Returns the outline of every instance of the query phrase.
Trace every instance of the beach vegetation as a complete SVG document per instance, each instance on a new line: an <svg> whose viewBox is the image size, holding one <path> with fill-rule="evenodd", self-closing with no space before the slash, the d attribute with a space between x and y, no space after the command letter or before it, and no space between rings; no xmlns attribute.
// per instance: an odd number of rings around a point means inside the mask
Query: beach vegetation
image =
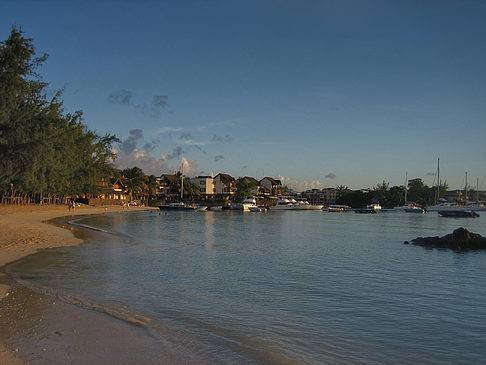
<svg viewBox="0 0 486 365"><path fill-rule="evenodd" d="M7 40L0 42L0 191L3 202L42 202L46 196L56 197L56 201L62 200L69 196L89 196L97 193L97 182L103 178L112 175L114 156L111 145L119 140L111 134L100 135L90 130L83 123L83 111L68 113L63 110L62 91L57 91L52 98L47 98L47 89L48 85L36 71L47 59L47 55L37 56L32 39L24 36L22 30L13 27Z"/></svg>

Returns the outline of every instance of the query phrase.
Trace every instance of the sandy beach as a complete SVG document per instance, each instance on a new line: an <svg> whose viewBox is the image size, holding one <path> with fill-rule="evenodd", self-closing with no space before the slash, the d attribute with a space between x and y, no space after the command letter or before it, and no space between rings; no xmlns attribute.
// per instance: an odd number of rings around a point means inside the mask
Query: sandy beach
<svg viewBox="0 0 486 365"><path fill-rule="evenodd" d="M121 321L117 321L107 315L77 307L31 291L15 282L4 270L0 270L0 364L82 364L87 363L100 364L123 363L127 364L138 363L171 363L181 359L167 351L153 340L144 329ZM98 207L81 206L71 211L66 206L53 206L49 207L31 206L10 207L0 206L0 267L43 249L48 248L81 244L83 241L75 236L72 231L44 222L59 217L97 214L124 213L149 209L141 207L132 207L125 209L116 206ZM147 345L157 347L157 351L150 351Z"/></svg>

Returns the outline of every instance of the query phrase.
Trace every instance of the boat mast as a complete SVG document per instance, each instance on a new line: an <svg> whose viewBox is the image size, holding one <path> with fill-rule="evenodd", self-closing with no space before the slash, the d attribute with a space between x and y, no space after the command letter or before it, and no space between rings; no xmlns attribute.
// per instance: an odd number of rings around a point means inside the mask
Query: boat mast
<svg viewBox="0 0 486 365"><path fill-rule="evenodd" d="M467 180L467 172L465 172L465 201L466 203L468 199L467 192L467 185L468 187Z"/></svg>
<svg viewBox="0 0 486 365"><path fill-rule="evenodd" d="M408 182L408 172L406 172L405 184L405 188L404 197L405 201L404 203L406 206L407 202L407 198Z"/></svg>
<svg viewBox="0 0 486 365"><path fill-rule="evenodd" d="M477 178L476 196L476 203L479 204L479 178Z"/></svg>
<svg viewBox="0 0 486 365"><path fill-rule="evenodd" d="M437 188L435 204L437 205L440 198L440 158L438 158L437 175Z"/></svg>
<svg viewBox="0 0 486 365"><path fill-rule="evenodd" d="M184 179L183 170L184 165L182 163L182 166L181 171L182 171L181 176L181 201L183 201L183 183Z"/></svg>

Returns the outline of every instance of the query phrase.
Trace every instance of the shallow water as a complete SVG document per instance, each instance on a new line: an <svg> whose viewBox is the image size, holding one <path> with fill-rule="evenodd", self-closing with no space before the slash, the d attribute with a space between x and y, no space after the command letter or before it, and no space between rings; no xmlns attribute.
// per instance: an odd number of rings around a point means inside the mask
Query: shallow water
<svg viewBox="0 0 486 365"><path fill-rule="evenodd" d="M444 235L461 226L486 236L484 217L473 219L442 218L433 213L422 215L388 212L371 215L330 213L317 211L260 213L226 212L172 212L167 215L149 212L82 218L74 223L100 228L108 232L98 234L85 245L48 250L25 258L9 268L16 278L29 285L70 301L147 327L155 337L164 339L182 353L189 353L204 362L235 363L411 363L481 363L486 357L486 281L486 252L462 253L404 245L404 241L420 236Z"/></svg>

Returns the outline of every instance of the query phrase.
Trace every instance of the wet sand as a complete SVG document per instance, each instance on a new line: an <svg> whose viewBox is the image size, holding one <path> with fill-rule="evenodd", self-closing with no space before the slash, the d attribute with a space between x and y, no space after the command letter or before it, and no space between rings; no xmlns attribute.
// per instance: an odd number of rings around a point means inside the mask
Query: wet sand
<svg viewBox="0 0 486 365"><path fill-rule="evenodd" d="M193 360L173 351L164 342L163 338L153 336L146 328L119 320L105 314L68 304L45 295L36 293L17 283L1 269L0 272L0 364L142 364L194 363ZM82 240L75 237L71 231L45 222L56 217L123 212L128 211L119 207L78 207L72 212L65 206L42 207L8 207L0 206L0 267L42 249L47 248L81 244ZM142 210L145 208L129 207L128 212Z"/></svg>

